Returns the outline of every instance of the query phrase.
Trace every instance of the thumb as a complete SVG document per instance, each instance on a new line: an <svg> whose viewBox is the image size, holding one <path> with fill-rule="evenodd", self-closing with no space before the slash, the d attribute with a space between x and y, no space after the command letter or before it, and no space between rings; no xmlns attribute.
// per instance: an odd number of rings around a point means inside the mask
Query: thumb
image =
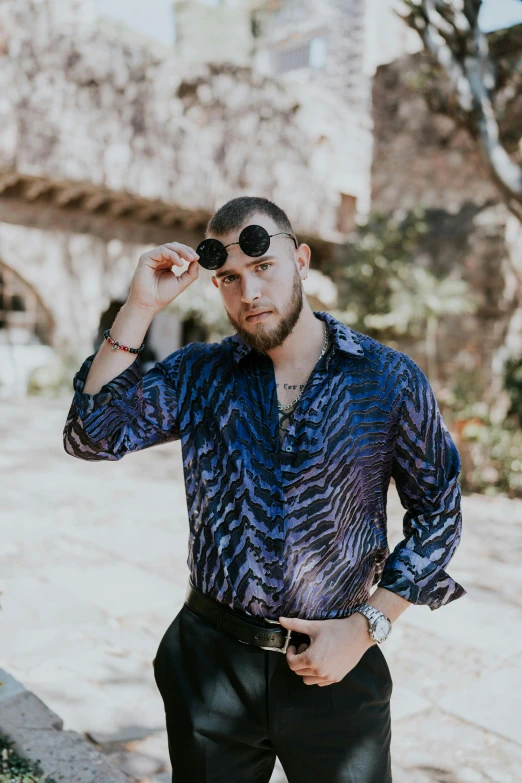
<svg viewBox="0 0 522 783"><path fill-rule="evenodd" d="M189 284L198 278L199 272L199 265L197 259L194 259L189 262L189 266L187 268L182 274L178 276L178 282L181 289L187 288Z"/></svg>
<svg viewBox="0 0 522 783"><path fill-rule="evenodd" d="M298 618L288 618L281 615L277 620L286 628L301 633L305 634L311 637L315 626L315 621Z"/></svg>

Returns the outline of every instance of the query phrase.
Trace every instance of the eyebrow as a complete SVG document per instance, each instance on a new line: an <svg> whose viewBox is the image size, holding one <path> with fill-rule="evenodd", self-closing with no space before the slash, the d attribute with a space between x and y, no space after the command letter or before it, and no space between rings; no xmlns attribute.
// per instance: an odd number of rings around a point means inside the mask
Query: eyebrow
<svg viewBox="0 0 522 783"><path fill-rule="evenodd" d="M271 255L266 256L257 258L252 261L245 264L244 266L247 268L254 266L267 260L275 258L275 256ZM229 269L227 270L218 271L215 276L217 278L225 277L234 272Z"/></svg>

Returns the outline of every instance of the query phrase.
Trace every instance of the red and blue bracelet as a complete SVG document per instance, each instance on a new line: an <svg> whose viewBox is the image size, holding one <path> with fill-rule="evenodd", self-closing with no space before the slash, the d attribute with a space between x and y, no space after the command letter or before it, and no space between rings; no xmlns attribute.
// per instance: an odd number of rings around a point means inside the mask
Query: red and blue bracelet
<svg viewBox="0 0 522 783"><path fill-rule="evenodd" d="M110 335L110 331L108 328L104 333L104 337L111 345L114 350L121 350L129 352L138 354L143 351L145 346L145 342L138 348L131 348L121 344L119 341L113 339Z"/></svg>

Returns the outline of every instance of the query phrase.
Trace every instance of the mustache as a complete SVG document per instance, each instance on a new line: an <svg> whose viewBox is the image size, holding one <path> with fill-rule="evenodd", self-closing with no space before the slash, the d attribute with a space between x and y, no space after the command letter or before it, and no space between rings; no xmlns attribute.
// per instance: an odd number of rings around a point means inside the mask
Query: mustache
<svg viewBox="0 0 522 783"><path fill-rule="evenodd" d="M266 312L272 311L272 308L271 308L265 307L267 308L258 308L254 310L249 310L245 312L245 317L251 316L252 315L256 315L261 313Z"/></svg>

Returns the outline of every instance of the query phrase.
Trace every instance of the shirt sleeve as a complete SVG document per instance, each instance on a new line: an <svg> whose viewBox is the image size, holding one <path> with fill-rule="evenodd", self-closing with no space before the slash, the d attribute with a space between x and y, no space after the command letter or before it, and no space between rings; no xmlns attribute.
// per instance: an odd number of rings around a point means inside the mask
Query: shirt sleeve
<svg viewBox="0 0 522 783"><path fill-rule="evenodd" d="M378 586L395 592L414 604L427 605L434 610L466 594L466 590L449 575L445 569L460 542L462 526L461 499L459 476L461 465L459 454L440 413L433 391L424 373L411 359L406 357L415 375L409 383L402 405L392 467L392 473L400 500L406 511L403 517L403 538L386 560Z"/></svg>
<svg viewBox="0 0 522 783"><path fill-rule="evenodd" d="M139 354L129 367L105 385L95 394L89 394L82 391L95 354L88 357L83 363L73 379L74 394L63 432L64 450L71 455L84 460L120 460L125 454L180 438L177 389L179 368L183 347L161 362L157 363L144 375Z"/></svg>

